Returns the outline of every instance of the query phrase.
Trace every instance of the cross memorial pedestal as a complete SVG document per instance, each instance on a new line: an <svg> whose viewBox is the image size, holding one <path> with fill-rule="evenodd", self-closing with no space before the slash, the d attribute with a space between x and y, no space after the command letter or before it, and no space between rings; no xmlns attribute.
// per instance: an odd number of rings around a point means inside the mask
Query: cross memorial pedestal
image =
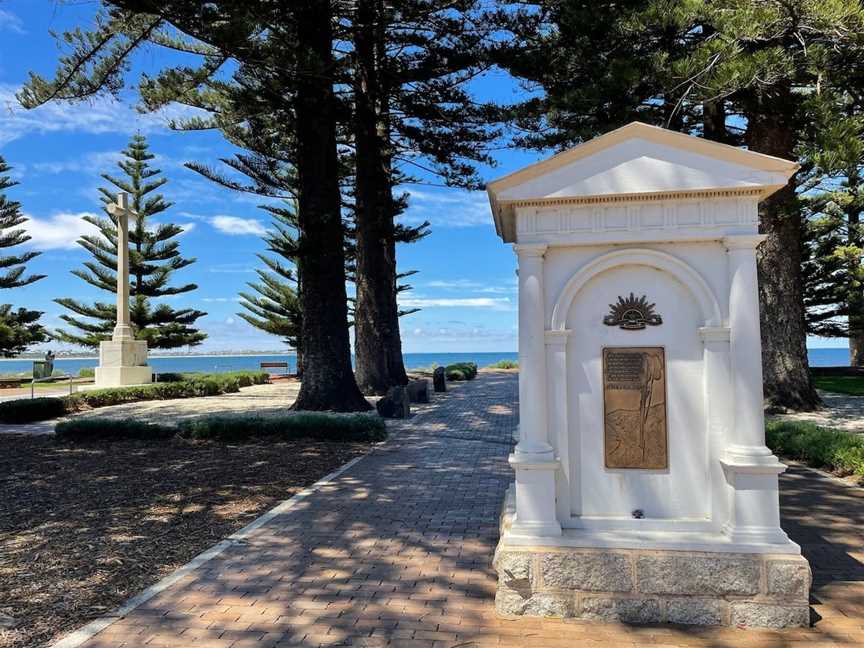
<svg viewBox="0 0 864 648"><path fill-rule="evenodd" d="M117 202L108 206L108 211L115 218L117 226L117 297L116 305L117 317L111 341L100 342L100 362L95 371L95 382L97 387L110 387L148 383L152 382L152 370L147 364L147 341L134 339L133 330L130 323L129 302L129 256L128 243L129 217L135 214L128 208L128 194L121 192L117 196Z"/></svg>

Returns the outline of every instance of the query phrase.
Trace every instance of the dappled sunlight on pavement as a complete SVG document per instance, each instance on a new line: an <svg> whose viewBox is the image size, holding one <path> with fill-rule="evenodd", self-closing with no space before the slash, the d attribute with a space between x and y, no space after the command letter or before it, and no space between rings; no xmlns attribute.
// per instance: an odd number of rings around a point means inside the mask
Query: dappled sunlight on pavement
<svg viewBox="0 0 864 648"><path fill-rule="evenodd" d="M513 477L507 462L516 423L517 376L511 373L483 373L479 379L438 395L409 420L391 423L392 439L286 513L278 516L84 644L89 648L131 646L254 647L281 646L400 646L419 648L502 646L621 646L654 645L769 646L864 645L862 528L864 524L864 493L798 468L783 478L785 526L815 565L814 610L819 621L814 628L780 631L610 624L531 618L504 619L495 615L493 600L496 582L491 562L498 535L497 519L504 490Z"/></svg>

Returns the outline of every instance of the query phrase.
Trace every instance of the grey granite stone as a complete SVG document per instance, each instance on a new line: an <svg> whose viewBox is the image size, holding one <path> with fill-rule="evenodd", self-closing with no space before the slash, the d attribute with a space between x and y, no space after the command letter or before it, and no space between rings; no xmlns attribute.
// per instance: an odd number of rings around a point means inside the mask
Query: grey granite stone
<svg viewBox="0 0 864 648"><path fill-rule="evenodd" d="M726 603L720 600L711 600L692 598L683 598L681 599L672 599L667 602L667 619L668 623L698 625L722 625L724 620L724 611Z"/></svg>
<svg viewBox="0 0 864 648"><path fill-rule="evenodd" d="M768 594L771 595L799 599L804 603L808 600L811 578L809 566L803 559L799 561L769 561L767 567L767 576Z"/></svg>
<svg viewBox="0 0 864 648"><path fill-rule="evenodd" d="M531 598L527 600L524 609L524 614L533 616L554 617L570 617L574 616L574 608L572 595L559 593L535 593Z"/></svg>
<svg viewBox="0 0 864 648"><path fill-rule="evenodd" d="M741 602L731 604L731 625L772 628L805 627L809 625L810 614L809 607L794 605L787 606L747 602Z"/></svg>
<svg viewBox="0 0 864 648"><path fill-rule="evenodd" d="M498 614L509 616L520 615L524 614L528 599L524 597L515 591L503 588L499 588L496 593L495 600L495 609Z"/></svg>
<svg viewBox="0 0 864 648"><path fill-rule="evenodd" d="M581 619L604 621L619 621L627 623L658 623L662 621L662 613L660 603L657 599L620 599L604 597L585 597L582 602L581 609L578 615Z"/></svg>
<svg viewBox="0 0 864 648"><path fill-rule="evenodd" d="M551 553L543 555L541 559L541 571L544 586L549 588L588 591L624 592L632 589L630 561L625 555L605 552L587 553Z"/></svg>
<svg viewBox="0 0 864 648"><path fill-rule="evenodd" d="M636 564L637 587L640 592L653 594L694 595L750 595L758 593L760 588L760 567L757 559L743 556L720 557L691 555L652 555L639 557Z"/></svg>
<svg viewBox="0 0 864 648"><path fill-rule="evenodd" d="M509 589L516 591L524 598L529 598L532 594L532 585L531 581L532 571L532 554L517 552L502 552L496 558L495 567L498 573L499 584Z"/></svg>

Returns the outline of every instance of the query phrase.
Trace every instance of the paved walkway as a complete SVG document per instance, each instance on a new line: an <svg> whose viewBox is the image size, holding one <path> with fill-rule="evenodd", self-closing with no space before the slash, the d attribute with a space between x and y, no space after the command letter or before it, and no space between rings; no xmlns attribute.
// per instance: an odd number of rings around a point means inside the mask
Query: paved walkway
<svg viewBox="0 0 864 648"><path fill-rule="evenodd" d="M506 461L516 420L517 376L488 372L472 383L461 385L408 421L395 425L399 434L288 513L273 518L241 544L233 546L86 643L87 648L133 646L246 647L301 646L396 646L415 648L541 647L666 645L783 646L864 645L864 492L797 467L783 478L784 526L804 548L815 570L814 607L816 628L780 631L654 626L639 627L546 619L500 619L492 609L496 578L489 563L497 540L497 516L504 489L512 477Z"/></svg>
<svg viewBox="0 0 864 648"><path fill-rule="evenodd" d="M789 420L809 422L821 426L839 429L859 434L864 434L864 396L857 396L821 391L819 393L824 403L824 408L813 412L805 412L790 414L780 414L773 417L779 420Z"/></svg>

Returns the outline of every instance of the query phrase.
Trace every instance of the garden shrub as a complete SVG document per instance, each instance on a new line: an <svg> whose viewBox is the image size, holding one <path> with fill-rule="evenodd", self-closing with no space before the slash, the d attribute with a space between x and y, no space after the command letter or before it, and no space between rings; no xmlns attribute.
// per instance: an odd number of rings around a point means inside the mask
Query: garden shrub
<svg viewBox="0 0 864 648"><path fill-rule="evenodd" d="M95 377L95 368L91 367L83 367L79 369L78 376L84 378L91 378Z"/></svg>
<svg viewBox="0 0 864 648"><path fill-rule="evenodd" d="M181 436L192 439L237 442L254 438L267 437L282 440L305 438L326 441L344 441L371 442L384 440L387 436L385 422L378 416L367 414L342 414L318 412L298 412L298 413L266 417L242 415L224 415L208 416L182 422L179 427Z"/></svg>
<svg viewBox="0 0 864 648"><path fill-rule="evenodd" d="M490 364L490 368L501 369L518 369L518 362L513 360L508 360L504 359L506 360L501 360L491 365Z"/></svg>
<svg viewBox="0 0 864 648"><path fill-rule="evenodd" d="M55 433L59 439L77 442L92 440L126 440L130 439L147 440L153 440L170 438L176 435L177 431L175 427L143 422L131 419L75 418L70 420L58 423L55 427Z"/></svg>
<svg viewBox="0 0 864 648"><path fill-rule="evenodd" d="M214 415L180 422L177 427L143 422L134 419L90 418L78 418L58 423L55 430L59 438L72 441L124 439L161 440L177 435L187 439L222 442L240 442L264 439L279 441L305 438L323 441L375 442L384 440L387 435L385 423L380 417L368 414L341 414L317 412L298 413L267 417L240 415Z"/></svg>
<svg viewBox="0 0 864 648"><path fill-rule="evenodd" d="M31 399L19 399L0 402L0 422L7 424L18 424L46 420L60 417L68 413L65 399L56 397L40 397Z"/></svg>
<svg viewBox="0 0 864 648"><path fill-rule="evenodd" d="M810 423L774 421L766 425L766 444L776 453L836 472L842 475L858 475L864 477L864 439L859 436L838 430L823 428Z"/></svg>
<svg viewBox="0 0 864 648"><path fill-rule="evenodd" d="M472 362L462 362L451 364L445 367L445 373L447 380L454 381L460 381L471 380L475 378L477 374L477 365Z"/></svg>

